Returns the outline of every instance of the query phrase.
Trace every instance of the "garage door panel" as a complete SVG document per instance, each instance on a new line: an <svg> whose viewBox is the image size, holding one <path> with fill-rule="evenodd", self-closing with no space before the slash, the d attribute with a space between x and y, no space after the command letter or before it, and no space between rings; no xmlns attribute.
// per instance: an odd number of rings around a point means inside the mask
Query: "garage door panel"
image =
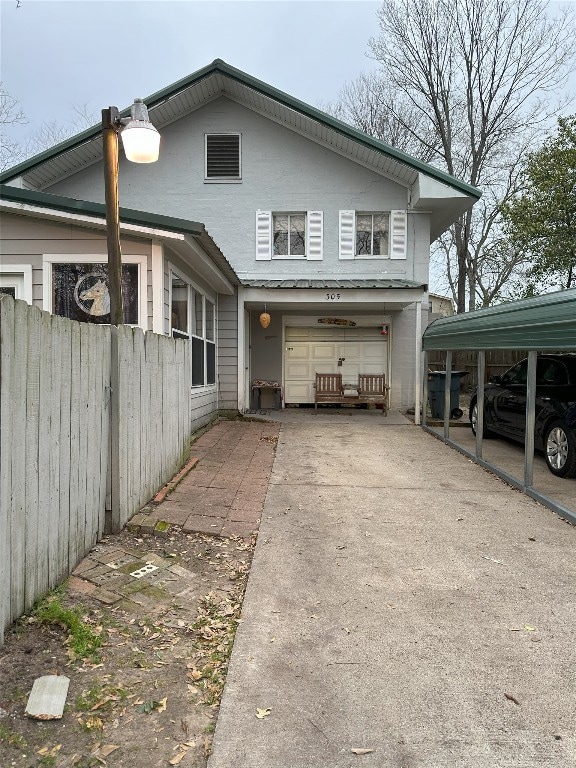
<svg viewBox="0 0 576 768"><path fill-rule="evenodd" d="M313 342L310 347L310 359L314 361L332 361L340 355L337 354L338 348L336 345L329 343L323 343Z"/></svg>
<svg viewBox="0 0 576 768"><path fill-rule="evenodd" d="M305 343L304 344L296 343L291 343L286 349L286 359L291 361L296 360L309 360L309 345Z"/></svg>
<svg viewBox="0 0 576 768"><path fill-rule="evenodd" d="M306 380L313 377L313 372L310 364L306 362L302 362L286 361L285 376L286 381L299 380Z"/></svg>
<svg viewBox="0 0 576 768"><path fill-rule="evenodd" d="M387 373L388 338L380 336L380 328L287 328L284 370L285 403L312 403L314 399L315 372L328 373L341 373L345 384L354 384L358 381L358 373L377 374ZM342 366L337 364L342 357Z"/></svg>
<svg viewBox="0 0 576 768"><path fill-rule="evenodd" d="M309 381L287 381L285 387L285 402L290 403L309 403L314 401L314 397L312 385Z"/></svg>

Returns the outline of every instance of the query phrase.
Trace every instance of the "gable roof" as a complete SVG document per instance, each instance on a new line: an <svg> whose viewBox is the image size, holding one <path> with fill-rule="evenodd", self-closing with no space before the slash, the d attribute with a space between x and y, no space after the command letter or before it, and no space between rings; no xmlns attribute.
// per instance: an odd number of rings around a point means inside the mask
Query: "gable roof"
<svg viewBox="0 0 576 768"><path fill-rule="evenodd" d="M239 102L279 123L305 135L322 144L410 187L416 184L421 174L446 186L468 200L468 208L482 195L478 189L428 164L424 163L269 85L233 67L219 58L207 66L144 99L154 125L159 129L219 96L225 96ZM27 186L39 189L54 183L59 179L100 159L102 154L100 125L96 125L0 174L0 182L5 183L21 178ZM130 108L121 112L122 117L129 116Z"/></svg>
<svg viewBox="0 0 576 768"><path fill-rule="evenodd" d="M163 241L186 258L191 256L190 240L198 241L204 251L230 284L239 285L240 281L236 273L202 223L120 207L120 223L123 234L158 239ZM104 204L91 202L29 190L22 189L2 184L0 188L0 212L25 215L56 220L65 215L79 226L88 226L99 229L106 229L106 208Z"/></svg>

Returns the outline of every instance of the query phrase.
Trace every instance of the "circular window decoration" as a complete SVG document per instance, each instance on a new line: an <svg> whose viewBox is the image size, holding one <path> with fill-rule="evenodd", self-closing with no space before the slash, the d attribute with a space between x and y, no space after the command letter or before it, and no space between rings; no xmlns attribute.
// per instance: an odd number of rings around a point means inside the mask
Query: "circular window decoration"
<svg viewBox="0 0 576 768"><path fill-rule="evenodd" d="M101 274L92 272L80 277L76 283L74 290L74 300L78 307L84 312L89 315L100 317L110 313L110 298L108 286L106 281Z"/></svg>

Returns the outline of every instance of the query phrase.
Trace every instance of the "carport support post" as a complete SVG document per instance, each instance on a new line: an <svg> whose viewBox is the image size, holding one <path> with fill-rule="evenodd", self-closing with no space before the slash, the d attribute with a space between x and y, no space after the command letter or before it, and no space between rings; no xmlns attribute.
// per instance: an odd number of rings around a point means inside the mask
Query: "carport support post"
<svg viewBox="0 0 576 768"><path fill-rule="evenodd" d="M534 445L535 413L536 383L537 357L537 351L529 351L528 356L527 383L526 416L524 482L526 488L532 487L533 481Z"/></svg>
<svg viewBox="0 0 576 768"><path fill-rule="evenodd" d="M444 438L449 439L449 428L451 412L451 382L452 360L452 350L447 350L446 355L446 374L445 381L444 404Z"/></svg>
<svg viewBox="0 0 576 768"><path fill-rule="evenodd" d="M423 366L422 370L423 374L422 381L422 425L427 426L427 415L428 393L428 376L429 356L428 351L424 351L423 360Z"/></svg>
<svg viewBox="0 0 576 768"><path fill-rule="evenodd" d="M482 458L483 437L484 425L484 401L485 379L485 351L481 349L478 353L477 363L478 367L477 372L477 414L476 437L476 454L477 458Z"/></svg>

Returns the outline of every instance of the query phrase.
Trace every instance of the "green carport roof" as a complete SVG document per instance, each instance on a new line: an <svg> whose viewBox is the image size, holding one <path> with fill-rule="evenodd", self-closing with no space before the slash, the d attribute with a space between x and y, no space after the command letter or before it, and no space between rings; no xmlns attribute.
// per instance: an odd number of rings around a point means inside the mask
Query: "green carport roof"
<svg viewBox="0 0 576 768"><path fill-rule="evenodd" d="M521 301L513 302L437 320L426 329L423 336L423 350L468 350L515 349L545 351L559 351L576 350L576 289L569 289Z"/></svg>

